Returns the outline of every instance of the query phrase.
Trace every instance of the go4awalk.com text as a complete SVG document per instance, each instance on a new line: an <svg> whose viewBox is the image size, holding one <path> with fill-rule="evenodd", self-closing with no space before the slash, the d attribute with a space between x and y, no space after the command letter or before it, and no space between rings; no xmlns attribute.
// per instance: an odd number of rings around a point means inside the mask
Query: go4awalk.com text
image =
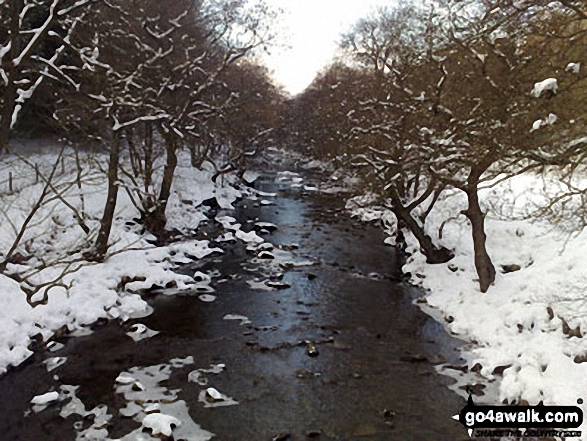
<svg viewBox="0 0 587 441"><path fill-rule="evenodd" d="M581 432L577 430L583 422L583 413L581 408L577 406L545 406L542 402L535 406L505 406L475 405L470 395L467 404L454 418L461 423L467 429L469 436L482 437L536 437L540 438L557 437L573 438L581 436Z"/></svg>

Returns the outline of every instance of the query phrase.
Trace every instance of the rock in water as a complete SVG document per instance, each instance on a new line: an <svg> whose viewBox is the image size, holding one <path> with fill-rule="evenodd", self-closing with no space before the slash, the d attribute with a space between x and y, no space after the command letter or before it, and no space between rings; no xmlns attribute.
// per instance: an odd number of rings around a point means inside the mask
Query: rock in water
<svg viewBox="0 0 587 441"><path fill-rule="evenodd" d="M315 343L310 341L307 341L306 344L306 354L311 357L317 357L319 354L318 350Z"/></svg>

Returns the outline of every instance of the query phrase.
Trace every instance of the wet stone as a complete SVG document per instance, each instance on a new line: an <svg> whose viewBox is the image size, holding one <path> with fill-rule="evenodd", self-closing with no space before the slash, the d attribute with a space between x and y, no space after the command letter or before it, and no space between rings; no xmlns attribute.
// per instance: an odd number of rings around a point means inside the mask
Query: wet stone
<svg viewBox="0 0 587 441"><path fill-rule="evenodd" d="M521 266L517 264L509 264L507 265L501 265L502 273L506 274L509 273L516 272L521 270Z"/></svg>
<svg viewBox="0 0 587 441"><path fill-rule="evenodd" d="M307 342L306 343L306 354L310 357L317 357L319 354L318 350L315 343L310 341L309 341Z"/></svg>
<svg viewBox="0 0 587 441"><path fill-rule="evenodd" d="M442 364L446 363L447 359L443 356L439 354L436 354L428 360L431 364L436 365Z"/></svg>
<svg viewBox="0 0 587 441"><path fill-rule="evenodd" d="M444 366L444 369L448 369L462 371L460 372L467 373L469 369L469 368L467 365L448 365Z"/></svg>
<svg viewBox="0 0 587 441"><path fill-rule="evenodd" d="M459 386L459 389L467 391L476 396L483 396L484 394L483 390L486 388L486 385L478 383L477 383L473 385L465 385Z"/></svg>
<svg viewBox="0 0 587 441"><path fill-rule="evenodd" d="M409 355L400 357L400 361L412 363L417 363L424 362L428 361L427 357L421 354L413 354Z"/></svg>
<svg viewBox="0 0 587 441"><path fill-rule="evenodd" d="M307 379L314 378L319 375L305 369L301 369L296 371L296 377L302 379Z"/></svg>
<svg viewBox="0 0 587 441"><path fill-rule="evenodd" d="M289 284L284 282L272 281L271 280L266 282L266 285L272 288L279 289L277 290L282 290L290 288L292 286Z"/></svg>
<svg viewBox="0 0 587 441"><path fill-rule="evenodd" d="M493 372L491 373L494 375L503 375L503 373L504 371L512 366L511 364L508 365L498 366L494 368Z"/></svg>
<svg viewBox="0 0 587 441"><path fill-rule="evenodd" d="M386 409L384 409L383 414L384 418L392 418L396 416L396 412L392 410Z"/></svg>

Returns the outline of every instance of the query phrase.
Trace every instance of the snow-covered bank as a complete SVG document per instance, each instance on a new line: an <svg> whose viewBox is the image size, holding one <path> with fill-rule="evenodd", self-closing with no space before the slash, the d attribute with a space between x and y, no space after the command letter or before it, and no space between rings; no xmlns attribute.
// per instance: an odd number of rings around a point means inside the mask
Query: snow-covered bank
<svg viewBox="0 0 587 441"><path fill-rule="evenodd" d="M468 207L464 193L458 190L446 191L437 203L426 221L426 230L436 243L455 251L456 257L446 264L428 265L413 236L406 233L408 259L403 271L411 274L411 282L426 289L425 301L419 298L418 304L441 320L450 332L468 342L461 352L469 367L480 374L464 375L459 371L439 367L440 371L471 385L495 380L498 387L498 397L477 397L478 402L497 400L501 402L539 404L577 405L577 400L584 399L587 388L587 342L581 335L587 331L587 261L584 257L587 249L587 231L579 229L570 234L567 224L527 219L526 215L545 205L548 199L562 189L556 180L528 173L480 191L484 209L487 213L486 226L489 253L498 272L494 285L484 294L480 292L474 266L473 247L469 220L460 212ZM381 219L391 235L395 230L395 219L392 213L372 205L369 195L352 199L346 206L363 220ZM569 201L566 208L570 209L574 201Z"/></svg>
<svg viewBox="0 0 587 441"><path fill-rule="evenodd" d="M540 402L573 405L583 396L587 385L587 365L581 363L587 352L587 344L574 329L587 329L585 320L587 309L584 294L587 284L587 263L583 258L587 243L587 232L583 231L570 237L565 231L545 222L499 220L490 214L487 219L488 249L499 272L494 285L486 294L479 293L473 262L473 250L469 226L464 217L458 217L445 225L440 243L456 251L456 257L450 263L439 265L426 265L422 255L412 247L413 255L403 269L412 274L412 281L428 290L427 304L441 310L451 331L478 343L465 354L470 367L478 363L482 366L481 375L492 379L497 368L506 366L500 386L500 400L515 401L525 400L534 404ZM540 178L527 175L481 193L486 205L496 202L509 204L520 213L542 196ZM467 206L463 195L455 192L446 196L435 209L429 221L428 230L437 237L439 227L447 218L447 213L458 213Z"/></svg>
<svg viewBox="0 0 587 441"><path fill-rule="evenodd" d="M5 274L0 275L0 375L10 366L17 366L31 355L33 340L46 342L56 331L65 327L69 332L82 331L100 318L125 320L150 314L149 306L139 294L147 289L173 286L178 292L196 286L195 278L173 272L176 266L223 250L209 247L209 240L187 240L162 247L154 246L154 237L143 231L142 226L133 220L140 214L132 199L132 194L121 187L110 243L109 257L102 263L88 262L83 256L95 239L106 193L106 178L97 165L108 160L105 154L80 155L81 188L78 187L78 170L73 152L67 152L53 184L60 196L50 195L30 223ZM203 202L215 198L220 208L232 208L232 204L240 195L234 175L225 175L216 184L212 182L213 168L206 165L200 170L191 167L188 154L180 154L172 194L167 207L168 229L176 229L188 235L196 229L209 209ZM27 165L13 156L5 156L0 163L0 172L4 178L12 173L13 193L8 192L6 179L0 193L0 258L4 258L32 207L43 190L44 180L35 176L33 164L37 164L42 175L47 176L58 155L54 152L29 154L26 158L32 165ZM89 235L84 232L74 214L75 209L90 230ZM160 179L162 167L157 167L156 182Z"/></svg>

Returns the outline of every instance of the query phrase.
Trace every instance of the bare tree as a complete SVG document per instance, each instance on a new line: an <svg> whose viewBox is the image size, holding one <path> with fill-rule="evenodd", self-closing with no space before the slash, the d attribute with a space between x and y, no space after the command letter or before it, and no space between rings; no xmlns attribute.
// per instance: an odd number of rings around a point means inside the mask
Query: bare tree
<svg viewBox="0 0 587 441"><path fill-rule="evenodd" d="M360 21L343 39L342 46L350 57L354 79L345 83L334 77L335 69L320 78L294 105L301 108L300 114L328 115L330 124L309 128L308 141L322 147L331 139L337 155L346 154L352 164L363 167L372 189L386 199L399 220L414 234L429 262L443 262L451 258L451 251L437 248L426 232L425 220L444 188L457 188L465 194L469 206L461 213L470 220L480 291L486 292L495 279L495 268L486 247L485 214L478 191L498 177L509 177L548 163L539 158L551 157L550 163L575 154L574 164L582 144L570 134L580 129L581 110L573 121L569 117L553 131L556 115L569 115L569 102L562 90L537 80L548 78L549 66L557 62L560 70L577 70L577 65L560 64L565 52L578 60L585 56L578 51L585 31L577 4L565 7L560 3L468 0L459 2L439 1L420 7L403 3L392 9L383 9L373 16ZM575 97L583 76L566 72L567 77L573 80ZM536 106L533 88L544 92L541 106ZM345 134L339 137L326 127L331 125ZM549 105L554 114L544 113Z"/></svg>
<svg viewBox="0 0 587 441"><path fill-rule="evenodd" d="M0 3L0 97L2 104L0 115L0 152L6 147L11 132L17 123L23 106L30 99L45 80L63 78L62 66L65 61L69 42L81 22L87 19L93 3L89 0L74 1L66 0L35 1L31 0L7 0ZM77 83L71 85L77 88Z"/></svg>
<svg viewBox="0 0 587 441"><path fill-rule="evenodd" d="M353 146L351 162L366 168L367 176L372 176L375 191L391 202L389 206L398 219L400 226L405 227L414 235L429 263L443 263L454 257L451 251L435 244L425 230L425 222L438 197L446 185L430 173L431 151L427 148L428 112L438 112L438 106L433 104L429 109L423 105L427 95L433 95L441 84L444 72L430 63L430 51L436 48L436 42L429 39L430 32L434 32L435 23L429 19L429 11L410 4L402 3L393 9L382 9L373 17L360 21L350 33L344 36L342 44L352 58L360 62L365 69L362 80L370 86L363 86L351 109L346 115L351 127L345 137L347 145ZM415 210L422 205L427 206L417 215Z"/></svg>
<svg viewBox="0 0 587 441"><path fill-rule="evenodd" d="M108 170L108 196L96 245L96 258L103 259L106 253L119 187L125 188L142 213L146 228L160 237L165 235L166 208L171 192L177 160L177 151L184 146L191 146L209 135L203 132L215 126L210 121L224 117L225 110L235 101L235 96L223 79L224 72L242 58L267 43L270 35L262 20L271 14L263 8L251 9L246 2L196 2L184 0L169 5L154 1L106 2L98 10L102 21L85 23L83 35L70 43L81 56L82 63L68 72L71 81L81 84L80 94L74 96L57 117L72 120L78 128L87 120L101 115L102 123L94 125L93 138L106 145L110 152ZM160 151L166 158L159 189L154 187L153 172L154 157ZM123 156L129 159L130 169L120 161ZM80 113L80 100L86 110ZM204 151L205 155L212 155L213 151ZM73 119L69 113L78 114Z"/></svg>

